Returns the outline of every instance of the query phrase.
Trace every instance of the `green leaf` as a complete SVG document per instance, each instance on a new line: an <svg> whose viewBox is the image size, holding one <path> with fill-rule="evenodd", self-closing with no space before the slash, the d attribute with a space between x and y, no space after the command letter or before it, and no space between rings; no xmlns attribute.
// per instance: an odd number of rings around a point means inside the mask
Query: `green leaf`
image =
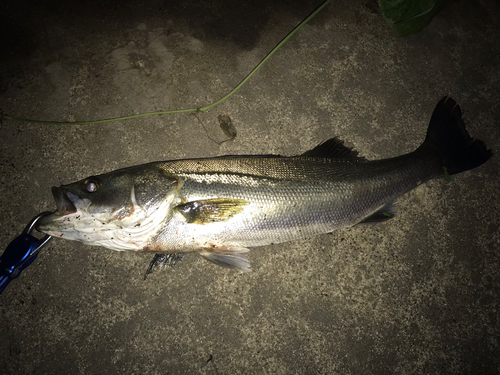
<svg viewBox="0 0 500 375"><path fill-rule="evenodd" d="M443 167L444 176L444 180L447 182L450 182L451 181L451 177L448 172L446 167Z"/></svg>
<svg viewBox="0 0 500 375"><path fill-rule="evenodd" d="M435 15L441 10L448 0L379 0L379 5L383 16L387 23L393 27L400 36L407 36L419 31L429 24Z"/></svg>

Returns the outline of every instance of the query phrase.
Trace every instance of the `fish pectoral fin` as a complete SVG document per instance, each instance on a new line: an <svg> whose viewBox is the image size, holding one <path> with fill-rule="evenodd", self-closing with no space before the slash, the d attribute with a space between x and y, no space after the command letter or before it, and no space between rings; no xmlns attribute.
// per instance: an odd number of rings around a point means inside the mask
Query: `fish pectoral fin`
<svg viewBox="0 0 500 375"><path fill-rule="evenodd" d="M215 199L198 200L189 202L176 206L175 209L182 214L188 223L199 224L204 224L227 221L235 215L243 211L244 207L250 203L249 201L243 199L223 198L213 198Z"/></svg>
<svg viewBox="0 0 500 375"><path fill-rule="evenodd" d="M396 212L395 203L391 202L384 205L379 209L364 219L359 223L357 224L373 223L382 222L391 219L396 216Z"/></svg>
<svg viewBox="0 0 500 375"><path fill-rule="evenodd" d="M224 245L220 246L216 245L206 244L199 250L199 254L208 260L220 266L227 268L232 268L247 272L251 272L250 262L244 254L250 251L248 249L243 247L228 245Z"/></svg>

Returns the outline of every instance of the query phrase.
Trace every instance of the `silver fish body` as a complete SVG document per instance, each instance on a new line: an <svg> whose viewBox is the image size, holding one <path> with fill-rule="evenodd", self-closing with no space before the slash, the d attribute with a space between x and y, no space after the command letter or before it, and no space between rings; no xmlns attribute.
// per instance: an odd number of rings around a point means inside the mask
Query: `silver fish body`
<svg viewBox="0 0 500 375"><path fill-rule="evenodd" d="M53 189L58 211L43 220L39 227L41 231L52 235L118 250L141 250L155 252L196 252L219 265L248 270L249 265L244 253L251 247L289 241L352 226L364 221L382 221L394 217L393 204L399 196L430 179L462 172L480 165L487 161L491 153L481 141L473 140L466 132L458 105L450 98L443 98L434 111L425 142L414 152L390 159L370 161L360 157L337 140L332 139L298 157L256 156L225 157L158 162L119 170Z"/></svg>
<svg viewBox="0 0 500 375"><path fill-rule="evenodd" d="M161 229L151 244L158 250L164 246L175 251L182 251L186 247L193 249L199 247L200 242L210 244L237 244L243 248L284 242L319 234L354 225L370 216L422 182L443 173L439 165L429 169L430 160L424 162L409 156L372 162L348 159L326 159L306 157L275 158L221 158L175 161L156 165L180 178L182 182L178 202L189 202L225 198L248 201L241 212L225 220L212 222L208 220L201 225L187 222L182 214L178 213Z"/></svg>

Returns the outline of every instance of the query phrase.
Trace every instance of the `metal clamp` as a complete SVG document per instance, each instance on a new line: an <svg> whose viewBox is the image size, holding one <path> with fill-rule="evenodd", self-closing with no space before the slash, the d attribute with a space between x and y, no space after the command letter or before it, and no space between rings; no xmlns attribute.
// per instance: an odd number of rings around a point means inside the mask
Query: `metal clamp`
<svg viewBox="0 0 500 375"><path fill-rule="evenodd" d="M3 254L0 257L0 295L11 280L18 277L24 269L30 265L35 260L38 255L40 250L51 240L52 236L46 235L40 239L33 236L32 233L34 231L36 222L42 217L52 213L50 212L43 212L32 219L26 227L20 236L16 237L7 247Z"/></svg>

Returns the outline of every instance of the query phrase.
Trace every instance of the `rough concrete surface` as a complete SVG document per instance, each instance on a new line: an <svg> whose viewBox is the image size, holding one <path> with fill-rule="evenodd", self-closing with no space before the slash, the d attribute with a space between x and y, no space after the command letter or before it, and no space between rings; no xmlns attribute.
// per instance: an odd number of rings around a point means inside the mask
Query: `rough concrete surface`
<svg viewBox="0 0 500 375"><path fill-rule="evenodd" d="M249 256L254 272L243 274L216 266L193 254L172 269L161 270L142 280L152 255L115 252L58 239L53 240L32 265L0 295L0 372L4 374L47 373L292 374L377 374L398 373L487 374L500 372L499 162L496 155L487 164L446 181L433 180L399 199L399 217L378 225L361 226L295 242L253 249ZM227 101L198 116L212 138L224 140L217 116L229 114L238 132L236 139L219 145L209 139L194 114L161 115L98 125L48 125L4 120L1 126L0 243L4 248L36 213L56 208L49 188L99 173L151 161L235 154L299 154L336 135L369 159L385 158L411 151L422 142L432 110L442 96L449 94L461 104L469 131L495 151L500 133L500 5L494 0L455 3L447 6L421 33L402 39L383 21L375 1L333 1L276 53L246 85ZM0 7L0 109L12 116L59 121L92 120L153 111L206 106L229 92L287 33L321 3L305 1L135 1L2 0Z"/></svg>

